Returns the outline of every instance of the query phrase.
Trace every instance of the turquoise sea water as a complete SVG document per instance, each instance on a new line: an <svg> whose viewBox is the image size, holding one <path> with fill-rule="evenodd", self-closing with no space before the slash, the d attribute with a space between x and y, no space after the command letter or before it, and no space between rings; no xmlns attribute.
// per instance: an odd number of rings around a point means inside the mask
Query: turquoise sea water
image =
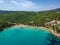
<svg viewBox="0 0 60 45"><path fill-rule="evenodd" d="M5 31L0 32L0 45L60 45L60 40L56 40L56 38L51 34L49 33L51 32L46 31L43 29L38 28L36 27L34 28L27 26L23 27L13 27L6 29L3 30Z"/></svg>

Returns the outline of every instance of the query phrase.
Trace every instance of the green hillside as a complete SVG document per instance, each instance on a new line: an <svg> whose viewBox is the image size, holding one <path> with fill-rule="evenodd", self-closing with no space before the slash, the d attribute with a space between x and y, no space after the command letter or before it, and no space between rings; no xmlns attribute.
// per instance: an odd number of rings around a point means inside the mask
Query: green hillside
<svg viewBox="0 0 60 45"><path fill-rule="evenodd" d="M33 12L21 11L10 11L10 13L6 13L0 14L0 27L5 24L6 26L7 22L8 22L20 24L20 23L24 24L28 24L32 21L33 21L33 25L41 26L45 26L45 23L50 21L54 19L60 20L60 7L59 9L51 10L43 11L37 12ZM0 10L0 12L1 12L1 11Z"/></svg>

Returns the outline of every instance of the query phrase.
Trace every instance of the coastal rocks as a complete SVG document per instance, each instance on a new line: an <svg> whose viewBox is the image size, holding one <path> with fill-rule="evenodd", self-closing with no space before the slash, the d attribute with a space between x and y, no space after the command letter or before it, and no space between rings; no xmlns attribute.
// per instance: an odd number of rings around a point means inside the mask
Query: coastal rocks
<svg viewBox="0 0 60 45"><path fill-rule="evenodd" d="M0 32L4 31L2 30L4 29L0 28Z"/></svg>
<svg viewBox="0 0 60 45"><path fill-rule="evenodd" d="M56 37L60 38L60 33L56 35L58 36Z"/></svg>
<svg viewBox="0 0 60 45"><path fill-rule="evenodd" d="M4 28L14 26L12 25L17 25L14 23L0 23L1 24L0 27L0 32L2 32Z"/></svg>
<svg viewBox="0 0 60 45"><path fill-rule="evenodd" d="M2 25L0 25L0 32L3 31Z"/></svg>

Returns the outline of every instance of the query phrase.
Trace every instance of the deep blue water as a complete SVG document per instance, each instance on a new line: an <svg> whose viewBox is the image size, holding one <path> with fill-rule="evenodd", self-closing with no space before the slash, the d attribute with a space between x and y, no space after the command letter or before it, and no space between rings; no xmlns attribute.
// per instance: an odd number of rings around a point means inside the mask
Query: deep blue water
<svg viewBox="0 0 60 45"><path fill-rule="evenodd" d="M0 32L0 45L60 45L60 40L56 40L58 39L54 37L50 32L43 29L35 28L37 27L33 28L28 26L24 27L20 28L22 27L13 27L5 29L3 30L5 31Z"/></svg>

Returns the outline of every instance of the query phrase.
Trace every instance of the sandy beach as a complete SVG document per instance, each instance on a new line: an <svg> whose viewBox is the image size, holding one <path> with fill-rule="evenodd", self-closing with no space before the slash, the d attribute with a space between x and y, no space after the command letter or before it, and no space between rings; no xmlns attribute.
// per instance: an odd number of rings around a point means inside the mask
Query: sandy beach
<svg viewBox="0 0 60 45"><path fill-rule="evenodd" d="M45 27L39 26L40 27L36 26L28 25L21 24L17 24L12 27L21 27L28 26L32 28L36 28L34 27L46 30L50 32L54 35L58 37L59 39L60 37L60 33L55 32L51 29L49 29Z"/></svg>
<svg viewBox="0 0 60 45"><path fill-rule="evenodd" d="M51 29L49 29L45 27L41 27L29 25L20 24L18 25L14 25L19 27L30 26L31 28L35 28L35 27L46 30L50 32L54 35L58 37L59 39L60 37L60 32L59 34L55 32Z"/></svg>

